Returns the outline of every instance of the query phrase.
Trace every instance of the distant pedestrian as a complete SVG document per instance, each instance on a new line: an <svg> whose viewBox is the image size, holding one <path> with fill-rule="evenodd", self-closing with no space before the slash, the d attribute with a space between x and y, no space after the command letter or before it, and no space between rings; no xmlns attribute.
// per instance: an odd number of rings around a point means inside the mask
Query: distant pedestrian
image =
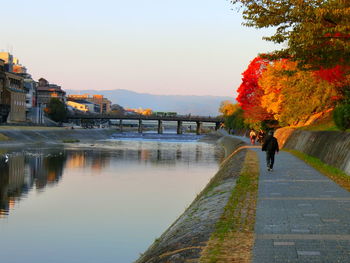
<svg viewBox="0 0 350 263"><path fill-rule="evenodd" d="M255 131L252 129L249 134L250 140L252 145L256 144L255 143L256 137L257 136Z"/></svg>
<svg viewBox="0 0 350 263"><path fill-rule="evenodd" d="M273 136L273 132L272 130L268 132L268 136L266 137L264 142L262 146L262 151L266 151L266 155L267 169L268 171L272 171L274 163L275 158L275 154L276 152L278 153L279 152L279 148L277 139Z"/></svg>
<svg viewBox="0 0 350 263"><path fill-rule="evenodd" d="M264 141L265 134L263 130L260 129L259 133L258 131L257 141L262 145Z"/></svg>

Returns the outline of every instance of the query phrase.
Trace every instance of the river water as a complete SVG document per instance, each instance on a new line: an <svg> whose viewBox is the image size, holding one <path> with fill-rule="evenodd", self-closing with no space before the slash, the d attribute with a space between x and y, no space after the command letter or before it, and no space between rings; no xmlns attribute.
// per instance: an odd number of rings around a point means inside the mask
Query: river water
<svg viewBox="0 0 350 263"><path fill-rule="evenodd" d="M202 143L191 140L182 141L175 139L169 140L152 140L118 139L86 145L63 147L48 147L21 149L0 152L0 262L13 263L74 263L129 263L137 259L142 252L173 223L203 188L218 169L219 163L223 156L221 149L212 144Z"/></svg>

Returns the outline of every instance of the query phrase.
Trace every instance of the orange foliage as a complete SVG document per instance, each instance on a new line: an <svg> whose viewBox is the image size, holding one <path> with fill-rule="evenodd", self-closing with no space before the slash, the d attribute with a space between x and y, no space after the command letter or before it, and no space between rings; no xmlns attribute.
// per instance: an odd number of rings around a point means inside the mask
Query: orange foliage
<svg viewBox="0 0 350 263"><path fill-rule="evenodd" d="M264 93L261 99L261 105L265 108L268 113L273 114L274 118L283 124L288 125L307 119L311 115L328 109L334 106L334 99L340 97L336 82L331 83L321 78L313 71L299 70L296 62L285 60L279 60L268 66L259 79L259 84Z"/></svg>
<svg viewBox="0 0 350 263"><path fill-rule="evenodd" d="M261 77L259 80L259 84L264 93L261 98L261 103L262 107L266 109L267 112L273 115L274 119L280 120L280 116L284 106L284 97L281 91L285 88L285 84L288 80L288 74L282 74L283 72L294 71L297 69L297 62L292 62L284 59L275 62L267 66L266 71L263 72Z"/></svg>
<svg viewBox="0 0 350 263"><path fill-rule="evenodd" d="M219 111L220 112L225 116L230 116L232 115L240 108L238 104L234 104L230 101L226 100L228 101L223 101L220 106Z"/></svg>

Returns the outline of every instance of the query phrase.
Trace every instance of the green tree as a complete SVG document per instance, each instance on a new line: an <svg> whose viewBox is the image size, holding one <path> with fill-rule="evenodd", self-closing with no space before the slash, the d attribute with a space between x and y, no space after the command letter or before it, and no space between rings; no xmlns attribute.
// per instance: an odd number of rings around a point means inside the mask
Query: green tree
<svg viewBox="0 0 350 263"><path fill-rule="evenodd" d="M337 127L341 130L345 131L345 130L350 128L350 90L345 91L345 95L342 101L338 104L333 112L333 119Z"/></svg>
<svg viewBox="0 0 350 263"><path fill-rule="evenodd" d="M67 115L67 110L65 104L58 99L56 98L52 98L49 103L47 107L47 112L50 118L55 121L58 122L63 122L65 119Z"/></svg>
<svg viewBox="0 0 350 263"><path fill-rule="evenodd" d="M244 25L257 28L266 28L271 27L275 29L275 33L271 36L263 38L276 43L287 44L286 48L273 52L270 58L288 58L298 61L300 66L317 68L322 67L329 68L340 64L350 66L350 0L231 0L231 3L240 5L243 10Z"/></svg>
<svg viewBox="0 0 350 263"><path fill-rule="evenodd" d="M121 106L118 104L115 104L111 105L111 112L115 114L122 115L124 115L125 111L125 109Z"/></svg>
<svg viewBox="0 0 350 263"><path fill-rule="evenodd" d="M239 107L233 114L225 118L225 123L227 123L228 127L234 129L243 129L247 127L246 123L245 125L244 113L242 109L242 108Z"/></svg>

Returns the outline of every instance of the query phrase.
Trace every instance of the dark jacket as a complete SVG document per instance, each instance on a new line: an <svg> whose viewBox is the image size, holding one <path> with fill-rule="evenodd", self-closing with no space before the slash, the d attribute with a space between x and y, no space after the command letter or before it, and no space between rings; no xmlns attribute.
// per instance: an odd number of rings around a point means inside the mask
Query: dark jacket
<svg viewBox="0 0 350 263"><path fill-rule="evenodd" d="M264 142L262 146L262 151L266 151L270 153L274 153L279 151L279 148L277 139L271 135L270 135L266 137Z"/></svg>

